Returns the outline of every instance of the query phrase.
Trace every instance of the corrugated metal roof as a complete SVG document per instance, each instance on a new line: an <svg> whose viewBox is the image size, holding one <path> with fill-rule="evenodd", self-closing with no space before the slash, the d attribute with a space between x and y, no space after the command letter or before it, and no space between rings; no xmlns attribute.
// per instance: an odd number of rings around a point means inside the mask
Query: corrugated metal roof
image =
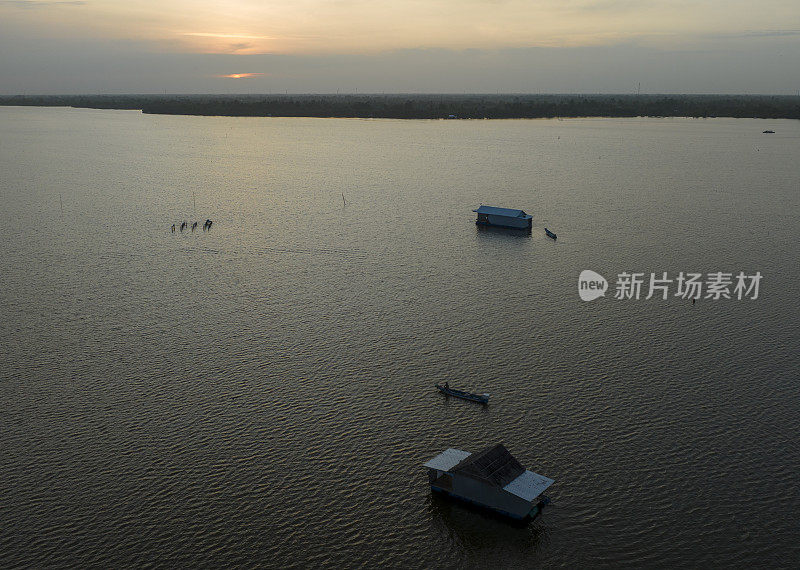
<svg viewBox="0 0 800 570"><path fill-rule="evenodd" d="M554 480L548 478L527 470L504 487L505 490L527 501L531 501L538 496L554 483Z"/></svg>
<svg viewBox="0 0 800 570"><path fill-rule="evenodd" d="M531 217L522 210L505 208L481 205L478 209L472 211L481 214L499 215L501 216L526 218Z"/></svg>
<svg viewBox="0 0 800 570"><path fill-rule="evenodd" d="M454 473L463 474L481 480L498 487L503 487L525 472L524 468L510 453L502 444L496 444L470 456L453 469Z"/></svg>
<svg viewBox="0 0 800 570"><path fill-rule="evenodd" d="M448 471L464 459L472 454L472 453L456 449L450 448L423 464L426 467L443 471Z"/></svg>

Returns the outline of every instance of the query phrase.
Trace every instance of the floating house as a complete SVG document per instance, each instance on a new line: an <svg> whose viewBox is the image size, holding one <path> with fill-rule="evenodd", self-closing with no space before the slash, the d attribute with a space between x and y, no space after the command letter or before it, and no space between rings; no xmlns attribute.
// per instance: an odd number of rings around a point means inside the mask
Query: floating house
<svg viewBox="0 0 800 570"><path fill-rule="evenodd" d="M541 494L555 481L525 469L508 451L501 443L474 454L468 452L450 448L423 464L428 470L429 479L432 490L459 499L485 507L516 519L521 519L538 514L541 508L547 501Z"/></svg>
<svg viewBox="0 0 800 570"><path fill-rule="evenodd" d="M476 225L487 225L530 230L532 227L532 216L527 214L522 210L512 209L481 205L478 209L473 210L477 215Z"/></svg>

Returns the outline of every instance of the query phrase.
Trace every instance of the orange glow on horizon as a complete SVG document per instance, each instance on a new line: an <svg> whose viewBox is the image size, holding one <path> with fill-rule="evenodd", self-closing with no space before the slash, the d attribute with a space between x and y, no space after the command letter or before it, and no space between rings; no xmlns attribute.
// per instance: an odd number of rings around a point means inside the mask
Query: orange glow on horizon
<svg viewBox="0 0 800 570"><path fill-rule="evenodd" d="M264 73L232 73L234 74L219 75L216 77L222 78L237 79L250 78L267 75Z"/></svg>

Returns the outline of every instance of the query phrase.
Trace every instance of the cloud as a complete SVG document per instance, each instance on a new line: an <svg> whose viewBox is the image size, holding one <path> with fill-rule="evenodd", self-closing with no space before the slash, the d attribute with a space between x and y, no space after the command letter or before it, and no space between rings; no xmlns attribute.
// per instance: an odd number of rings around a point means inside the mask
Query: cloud
<svg viewBox="0 0 800 570"><path fill-rule="evenodd" d="M236 52L245 51L253 47L253 44L249 43L242 42L240 43L234 43L229 45L231 52Z"/></svg>
<svg viewBox="0 0 800 570"><path fill-rule="evenodd" d="M84 1L80 0L45 1L27 0L0 0L0 6L5 6L14 7L22 9L36 9L48 7L53 7L82 6L88 4Z"/></svg>
<svg viewBox="0 0 800 570"><path fill-rule="evenodd" d="M186 32L181 35L188 36L219 38L232 39L261 39L268 40L275 38L271 36L241 34L223 33L199 32Z"/></svg>
<svg viewBox="0 0 800 570"><path fill-rule="evenodd" d="M563 92L608 93L635 92L640 81L642 92L733 93L797 93L797 74L792 72L800 67L800 22L750 22L733 29L642 30L637 34L599 28L575 31L587 43L592 38L592 47L482 47L470 44L469 49L426 47L422 42L409 49L360 50L353 52L292 53L281 43L285 30L251 27L251 20L207 24L183 22L155 29L163 43L144 33L132 39L72 33L63 36L46 27L47 20L33 20L49 13L60 27L70 13L75 23L83 21L85 9L21 10L0 6L0 93L249 93L424 92ZM260 34L278 39L272 40L241 38ZM239 43L256 46L238 52ZM311 43L324 45L324 34ZM309 29L309 37L321 30Z"/></svg>
<svg viewBox="0 0 800 570"><path fill-rule="evenodd" d="M727 37L740 37L744 38L749 37L785 37L800 36L800 30L793 30L761 30L747 31L739 33L728 34Z"/></svg>
<svg viewBox="0 0 800 570"><path fill-rule="evenodd" d="M592 13L606 12L615 13L638 10L642 8L642 2L638 0L595 0L587 2L581 2L574 5L570 3L562 4L562 8L577 12Z"/></svg>

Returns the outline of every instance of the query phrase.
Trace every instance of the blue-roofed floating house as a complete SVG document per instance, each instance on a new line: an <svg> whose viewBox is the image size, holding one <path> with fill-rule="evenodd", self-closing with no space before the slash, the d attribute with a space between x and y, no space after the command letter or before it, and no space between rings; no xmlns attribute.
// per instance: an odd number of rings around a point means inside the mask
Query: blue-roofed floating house
<svg viewBox="0 0 800 570"><path fill-rule="evenodd" d="M513 209L482 205L473 211L477 213L476 225L487 225L530 230L532 227L532 216L527 214L522 210Z"/></svg>
<svg viewBox="0 0 800 570"><path fill-rule="evenodd" d="M441 453L424 464L428 469L429 479L432 490L491 509L516 519L521 519L538 514L545 501L541 494L555 481L525 469L508 451L501 443L474 454L451 448Z"/></svg>

